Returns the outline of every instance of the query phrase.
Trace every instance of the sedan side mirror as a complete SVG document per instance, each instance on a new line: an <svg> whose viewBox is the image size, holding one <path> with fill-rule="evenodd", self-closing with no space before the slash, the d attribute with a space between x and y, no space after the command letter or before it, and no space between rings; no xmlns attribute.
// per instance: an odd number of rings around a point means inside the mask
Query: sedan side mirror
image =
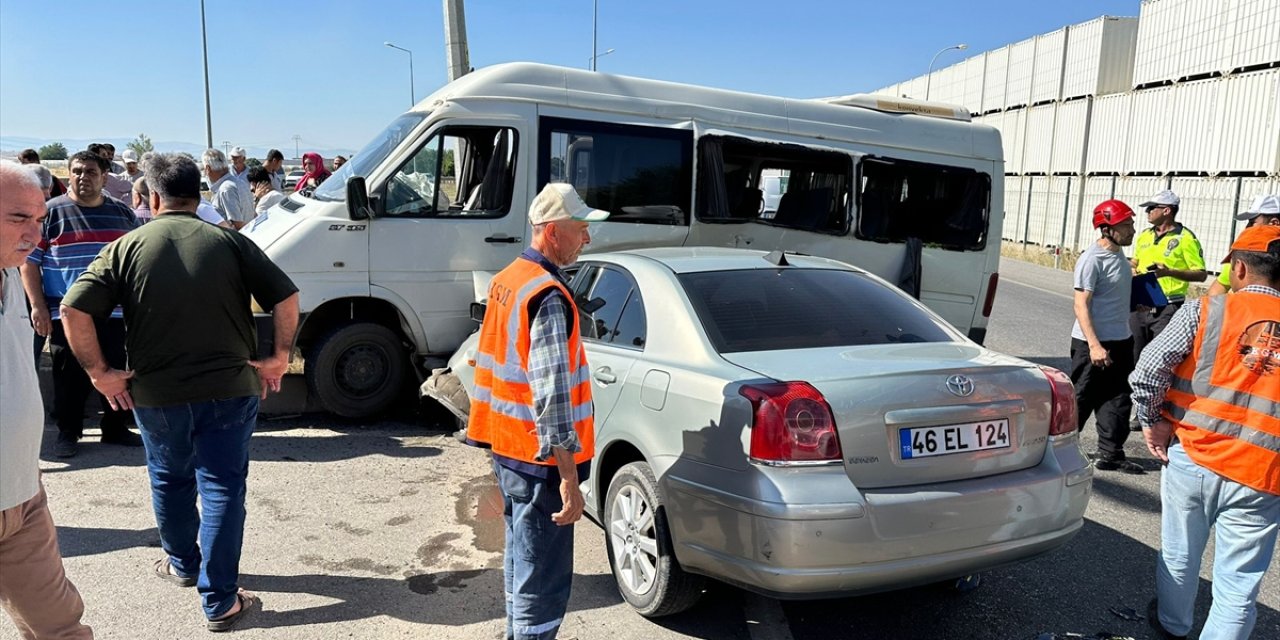
<svg viewBox="0 0 1280 640"><path fill-rule="evenodd" d="M346 198L349 216L350 220L368 220L371 216L370 201L364 177L360 176L350 176L346 183Z"/></svg>

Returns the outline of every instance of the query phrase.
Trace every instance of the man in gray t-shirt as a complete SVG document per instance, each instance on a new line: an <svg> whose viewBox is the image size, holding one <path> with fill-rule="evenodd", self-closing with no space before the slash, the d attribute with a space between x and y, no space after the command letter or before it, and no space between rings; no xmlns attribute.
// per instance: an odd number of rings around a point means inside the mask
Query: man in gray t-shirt
<svg viewBox="0 0 1280 640"><path fill-rule="evenodd" d="M1090 415L1095 415L1098 434L1097 453L1091 455L1096 469L1135 474L1144 473L1142 467L1126 459L1123 446L1129 435L1128 420L1131 408L1130 391L1127 379L1134 367L1132 334L1129 325L1132 267L1121 250L1135 238L1134 214L1131 208L1119 200L1106 200L1094 209L1093 225L1100 231L1100 238L1083 251L1076 264L1073 283L1075 323L1073 327L1070 353L1072 366L1071 377L1075 386L1078 409L1078 429L1082 430Z"/></svg>

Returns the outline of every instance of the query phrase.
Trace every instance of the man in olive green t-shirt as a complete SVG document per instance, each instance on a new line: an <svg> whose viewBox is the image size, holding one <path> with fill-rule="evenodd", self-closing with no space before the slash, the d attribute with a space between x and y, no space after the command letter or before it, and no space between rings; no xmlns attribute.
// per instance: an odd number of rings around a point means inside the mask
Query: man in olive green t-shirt
<svg viewBox="0 0 1280 640"><path fill-rule="evenodd" d="M61 308L68 342L96 388L116 407L134 410L146 449L155 513L165 556L153 564L153 575L182 586L198 586L209 631L226 631L260 603L256 597L238 587L238 569L243 537L249 441L256 423L259 398L281 386L298 320L297 287L248 237L203 222L193 214L200 201L200 176L194 161L184 154L154 154L143 163L155 220L107 245L69 289ZM111 369L102 356L92 319L107 316L116 305L123 306L130 371ZM253 360L256 342L250 298L273 314L275 346L268 358ZM195 509L198 492L202 510Z"/></svg>

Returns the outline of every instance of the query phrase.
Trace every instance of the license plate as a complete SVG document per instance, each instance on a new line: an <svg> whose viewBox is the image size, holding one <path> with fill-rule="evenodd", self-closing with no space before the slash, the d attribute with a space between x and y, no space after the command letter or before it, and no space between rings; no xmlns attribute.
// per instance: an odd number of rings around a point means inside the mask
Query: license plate
<svg viewBox="0 0 1280 640"><path fill-rule="evenodd" d="M1011 446L1008 418L988 421L953 425L910 428L899 429L901 458L909 459L995 449L1007 448Z"/></svg>

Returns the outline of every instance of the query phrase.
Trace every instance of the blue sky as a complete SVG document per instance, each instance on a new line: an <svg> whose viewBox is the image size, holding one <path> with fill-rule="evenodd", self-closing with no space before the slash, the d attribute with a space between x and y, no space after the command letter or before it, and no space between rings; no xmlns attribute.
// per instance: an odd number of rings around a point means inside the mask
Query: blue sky
<svg viewBox="0 0 1280 640"><path fill-rule="evenodd" d="M794 97L814 97L867 91L924 73L934 52L963 41L970 50L943 54L939 68L974 54L1101 15L1138 15L1139 0L1032 1L842 0L599 0L599 48L617 50L598 61L599 71ZM207 0L214 142L293 150L292 135L302 136L302 147L357 149L409 104L408 56L383 46L384 40L412 50L418 100L443 84L446 78L441 0L315 0L306 3L253 0ZM74 139L132 137L143 131L156 141L204 142L205 134L199 0L64 0L57 2L0 0L0 135ZM466 13L472 67L521 60L586 68L591 53L592 0L470 0Z"/></svg>

